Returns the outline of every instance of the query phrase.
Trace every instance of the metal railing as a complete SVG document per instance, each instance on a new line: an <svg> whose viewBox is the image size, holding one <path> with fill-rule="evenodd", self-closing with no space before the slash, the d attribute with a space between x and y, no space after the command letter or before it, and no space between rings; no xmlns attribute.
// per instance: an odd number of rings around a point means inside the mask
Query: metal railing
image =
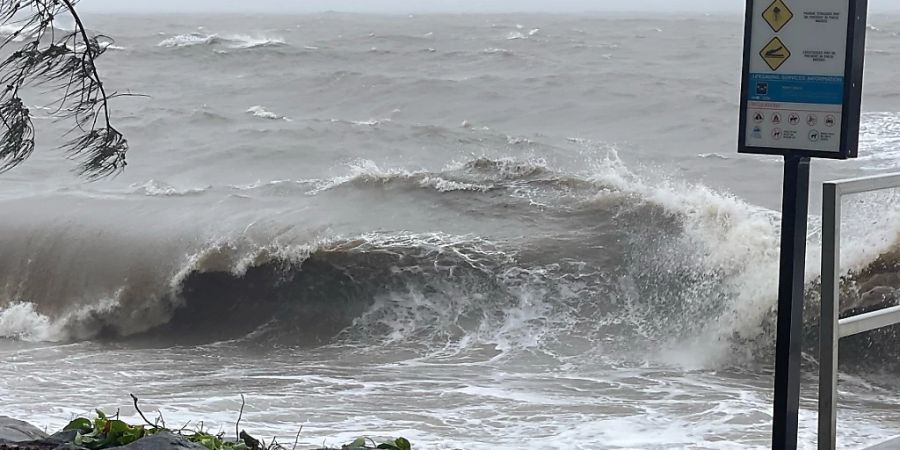
<svg viewBox="0 0 900 450"><path fill-rule="evenodd" d="M886 175L842 180L824 183L824 188L822 224L822 262L819 399L819 421L818 446L819 450L834 450L836 446L836 427L837 423L836 406L838 371L839 342L842 338L866 332L900 323L900 306L885 309L842 319L839 318L840 246L842 200L844 196L894 188L900 188L900 174Z"/></svg>

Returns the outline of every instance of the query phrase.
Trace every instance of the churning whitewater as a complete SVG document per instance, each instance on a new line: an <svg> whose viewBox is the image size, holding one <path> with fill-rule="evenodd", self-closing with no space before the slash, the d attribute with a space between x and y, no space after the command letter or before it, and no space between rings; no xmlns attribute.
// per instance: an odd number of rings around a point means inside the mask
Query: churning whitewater
<svg viewBox="0 0 900 450"><path fill-rule="evenodd" d="M113 180L84 184L52 147L58 124L36 119L42 140L33 160L0 178L0 412L56 428L97 405L136 418L128 394L134 392L173 424L202 416L227 429L246 394L245 428L289 441L304 424L303 444L338 444L362 433L407 436L420 448L765 448L768 444L779 228L780 160L736 155L741 17L377 16L325 14L293 17L89 17L97 31L115 37L100 66L110 85L150 96L117 99L115 112L132 144L128 171ZM900 204L895 191L848 200L844 221L842 310L858 312L897 304L900 287ZM892 170L900 163L900 95L889 69L900 62L900 18L879 18L871 29L861 159L847 163L816 162L813 182ZM841 442L860 447L893 435L897 427L896 330L890 329L843 344L847 366L842 383ZM813 449L819 250L818 217L810 226L806 323L809 388L804 390L801 441Z"/></svg>

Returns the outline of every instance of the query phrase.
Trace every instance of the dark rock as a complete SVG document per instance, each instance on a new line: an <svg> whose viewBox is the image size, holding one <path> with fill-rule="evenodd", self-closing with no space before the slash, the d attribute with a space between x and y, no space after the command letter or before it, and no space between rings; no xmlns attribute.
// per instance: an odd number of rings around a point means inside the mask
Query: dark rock
<svg viewBox="0 0 900 450"><path fill-rule="evenodd" d="M40 440L19 442L13 443L4 443L0 442L0 450L88 450L88 449L70 442L63 442L50 438Z"/></svg>
<svg viewBox="0 0 900 450"><path fill-rule="evenodd" d="M42 440L38 441L28 441L12 443L6 443L0 442L0 450L54 450L61 445L59 443L46 440Z"/></svg>
<svg viewBox="0 0 900 450"><path fill-rule="evenodd" d="M87 448L68 442L70 443L65 443L54 448L54 450L88 450Z"/></svg>
<svg viewBox="0 0 900 450"><path fill-rule="evenodd" d="M77 430L70 430L68 431L60 431L51 435L46 439L53 441L57 441L63 443L69 443L74 441L78 432Z"/></svg>
<svg viewBox="0 0 900 450"><path fill-rule="evenodd" d="M33 441L46 438L48 435L36 427L26 422L14 419L4 416L0 416L0 441L15 442Z"/></svg>
<svg viewBox="0 0 900 450"><path fill-rule="evenodd" d="M161 432L159 433L145 437L125 446L115 447L116 450L207 450L205 447L188 441L182 437L173 434L168 432Z"/></svg>

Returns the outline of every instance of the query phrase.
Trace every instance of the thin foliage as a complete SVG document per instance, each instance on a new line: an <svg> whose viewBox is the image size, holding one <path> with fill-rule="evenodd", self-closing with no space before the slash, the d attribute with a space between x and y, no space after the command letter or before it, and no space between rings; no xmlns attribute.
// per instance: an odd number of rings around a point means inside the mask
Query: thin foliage
<svg viewBox="0 0 900 450"><path fill-rule="evenodd" d="M176 435L190 442L198 444L208 450L289 450L278 442L275 436L268 445L264 440L258 440L239 427L246 402L241 393L241 407L235 426L236 440L227 439L224 432L213 434L204 429L203 421L199 422L199 427L192 431L186 431L189 422L177 430L168 430L159 418L156 423L150 422L138 404L139 398L131 394L135 410L143 420L144 424L129 424L119 419L118 410L114 417L110 417L101 410L96 410L96 418L79 417L72 420L62 431L75 431L71 444L90 450L106 450L127 445L149 436L159 433L168 433ZM399 438L378 444L372 438L360 437L352 442L341 446L341 450L412 450L412 445L406 438ZM295 437L294 443L290 450L296 450L303 427L301 426ZM330 450L324 444L322 450Z"/></svg>
<svg viewBox="0 0 900 450"><path fill-rule="evenodd" d="M0 86L5 86L0 93L0 140L0 174L19 165L33 153L35 132L31 113L21 95L25 87L39 87L55 98L48 108L55 119L71 121L73 138L61 146L68 157L80 161L76 172L91 179L96 179L115 174L125 167L128 141L111 123L109 101L123 94L107 91L99 75L95 62L113 42L106 36L89 34L75 8L76 0L0 0L0 24L10 27L15 31L0 39L0 51L5 50L10 53L0 63ZM55 26L60 17L71 17L75 23L74 31L62 31Z"/></svg>

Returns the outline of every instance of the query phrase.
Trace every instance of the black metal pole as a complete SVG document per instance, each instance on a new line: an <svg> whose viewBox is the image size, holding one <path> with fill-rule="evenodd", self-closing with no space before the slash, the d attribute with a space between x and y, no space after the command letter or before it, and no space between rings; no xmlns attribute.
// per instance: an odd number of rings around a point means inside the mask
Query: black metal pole
<svg viewBox="0 0 900 450"><path fill-rule="evenodd" d="M800 392L800 379L802 328L802 319L804 296L807 223L808 215L810 158L786 154L783 193L782 226L778 301L774 415L772 450L793 450L797 448L798 438L798 423Z"/></svg>

